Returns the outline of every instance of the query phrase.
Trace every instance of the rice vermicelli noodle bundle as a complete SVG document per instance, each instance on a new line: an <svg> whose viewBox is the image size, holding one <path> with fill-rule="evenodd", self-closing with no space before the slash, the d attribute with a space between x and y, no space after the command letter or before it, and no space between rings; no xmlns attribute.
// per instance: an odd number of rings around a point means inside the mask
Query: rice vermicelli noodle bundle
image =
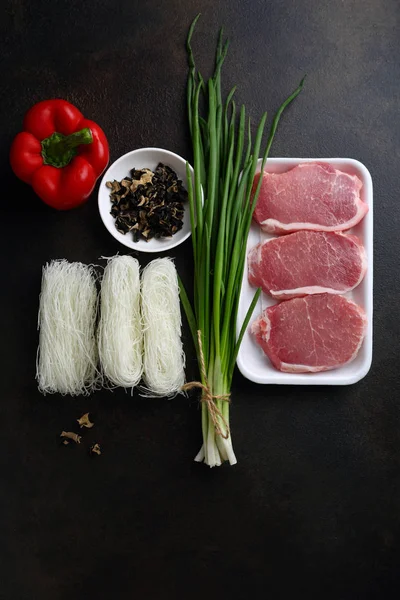
<svg viewBox="0 0 400 600"><path fill-rule="evenodd" d="M44 394L53 393L69 394L73 396L81 394L87 395L96 388L100 377L97 367L97 352L95 331L97 312L96 274L94 268L78 262L70 263L64 259L51 261L43 268L38 320L39 340L36 369L36 375L39 391Z"/></svg>
<svg viewBox="0 0 400 600"><path fill-rule="evenodd" d="M185 359L181 338L181 319L178 282L176 270L172 260L168 258L155 259L147 265L142 274L142 314L144 337L144 372L143 376L146 395L151 396L171 396L177 394L184 383L185 377L184 371Z"/></svg>
<svg viewBox="0 0 400 600"><path fill-rule="evenodd" d="M128 388L134 388L141 379L143 363L142 359L143 343L140 309L140 279L139 264L137 260L130 256L117 256L109 259L104 271L101 287L100 312L100 319L98 331L98 343L99 355L104 375L112 385Z"/></svg>

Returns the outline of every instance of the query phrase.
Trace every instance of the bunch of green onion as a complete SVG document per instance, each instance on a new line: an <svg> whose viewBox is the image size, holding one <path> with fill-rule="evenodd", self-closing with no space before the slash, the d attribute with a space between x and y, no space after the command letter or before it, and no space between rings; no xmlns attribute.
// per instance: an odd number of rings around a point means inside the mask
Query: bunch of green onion
<svg viewBox="0 0 400 600"><path fill-rule="evenodd" d="M257 167L267 116L265 112L258 126L254 142L251 135L251 125L244 106L237 111L234 99L235 87L230 91L225 100L222 99L221 70L228 48L228 42L223 43L223 32L221 28L217 46L214 75L206 82L195 66L191 40L199 14L190 27L187 42L189 73L187 88L188 117L193 146L194 166L194 179L187 163L187 174L194 261L194 301L192 307L181 283L181 298L195 344L201 374L202 398L202 423L203 445L195 460L214 467L227 460L231 465L236 463L229 426L229 402L233 373L240 344L260 294L260 289L256 292L237 337L236 326L240 293L245 262L247 239L262 180L260 176L256 190L252 193L253 182ZM273 120L262 159L262 172L271 147L281 114L288 105L302 91L303 79L299 86L280 107Z"/></svg>

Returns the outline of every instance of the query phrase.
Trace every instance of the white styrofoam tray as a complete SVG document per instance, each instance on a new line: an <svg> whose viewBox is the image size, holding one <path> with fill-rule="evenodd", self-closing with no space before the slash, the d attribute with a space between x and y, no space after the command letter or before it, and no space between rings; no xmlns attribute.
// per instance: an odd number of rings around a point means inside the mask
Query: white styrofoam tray
<svg viewBox="0 0 400 600"><path fill-rule="evenodd" d="M310 158L306 159L294 158L270 158L267 162L265 171L276 173L284 172L303 162L326 162L339 169L352 175L356 175L362 180L361 199L369 205L369 211L362 221L350 231L359 237L364 244L367 256L368 264L366 275L357 288L344 295L364 307L368 320L367 334L361 348L355 360L344 366L334 370L316 373L303 374L283 373L274 368L268 358L256 343L250 332L251 323L258 317L265 308L276 303L273 299L262 293L244 336L237 359L238 368L245 377L257 383L266 384L311 385L347 385L355 383L362 379L369 371L372 359L373 277L373 189L371 176L367 168L358 160L342 158ZM239 332L256 289L248 283L246 259L238 313L237 330ZM257 224L253 223L248 237L247 252L258 243L273 236L262 231ZM262 168L260 159L258 168Z"/></svg>

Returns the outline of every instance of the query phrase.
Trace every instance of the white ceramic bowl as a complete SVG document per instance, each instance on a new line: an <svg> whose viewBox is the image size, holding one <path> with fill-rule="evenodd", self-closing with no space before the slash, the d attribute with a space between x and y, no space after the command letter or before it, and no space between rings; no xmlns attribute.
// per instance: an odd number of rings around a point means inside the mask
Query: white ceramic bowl
<svg viewBox="0 0 400 600"><path fill-rule="evenodd" d="M143 148L129 152L118 159L108 168L103 177L99 188L98 199L100 216L105 226L112 236L125 246L138 251L151 253L167 251L177 246L187 239L191 234L189 206L186 202L182 229L170 238L152 239L147 242L143 240L134 243L131 233L123 234L118 231L115 226L115 219L110 213L112 205L110 199L110 189L106 187L106 182L115 180L120 181L129 175L132 168L140 169L147 168L154 170L160 162L172 168L187 190L186 161L176 154L167 150L158 148ZM192 176L194 171L190 166Z"/></svg>
<svg viewBox="0 0 400 600"><path fill-rule="evenodd" d="M266 164L266 171L275 173L286 171L303 162L325 162L340 170L359 177L363 184L361 191L361 199L368 204L369 210L365 218L349 232L357 235L363 242L367 256L368 266L366 274L362 282L353 291L343 294L363 307L367 313L368 325L366 336L357 357L351 362L337 369L323 372L302 374L284 373L275 369L261 349L256 343L250 333L250 325L262 312L266 307L273 305L275 301L262 293L245 334L239 352L237 362L239 368L243 375L254 382L264 384L309 385L347 385L355 383L362 379L369 371L372 359L373 280L373 191L371 175L366 167L357 160L342 158L269 158ZM240 330L248 308L254 295L255 289L248 283L247 264L247 258L241 292L238 315L237 330ZM257 224L253 223L248 238L247 251L261 241L272 237L261 231Z"/></svg>

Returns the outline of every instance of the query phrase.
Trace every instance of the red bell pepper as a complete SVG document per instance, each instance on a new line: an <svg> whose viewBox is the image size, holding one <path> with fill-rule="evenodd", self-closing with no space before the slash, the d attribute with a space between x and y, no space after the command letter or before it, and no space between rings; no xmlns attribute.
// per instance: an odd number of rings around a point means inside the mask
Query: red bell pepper
<svg viewBox="0 0 400 600"><path fill-rule="evenodd" d="M52 99L37 103L25 115L22 132L18 133L12 144L10 155L11 166L15 174L21 179L32 186L37 195L47 204L57 209L62 210L73 208L83 203L89 197L95 186L97 180L109 162L109 148L105 134L97 124L85 118L77 108L68 102L60 99Z"/></svg>

